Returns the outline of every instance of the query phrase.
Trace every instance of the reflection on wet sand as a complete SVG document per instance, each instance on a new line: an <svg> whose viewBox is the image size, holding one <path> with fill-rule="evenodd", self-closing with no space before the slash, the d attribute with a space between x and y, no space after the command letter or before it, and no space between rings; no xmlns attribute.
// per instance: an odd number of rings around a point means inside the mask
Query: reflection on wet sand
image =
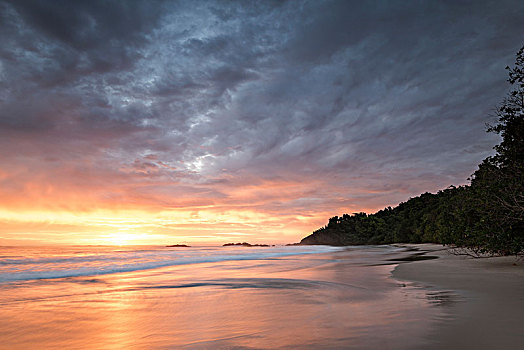
<svg viewBox="0 0 524 350"><path fill-rule="evenodd" d="M445 309L434 306L436 300L454 299L451 294L433 292L407 285L401 285L389 276L393 265L381 265L375 263L395 257L386 248L361 250L357 249L332 253L258 260L229 261L175 266L143 271L105 275L12 283L2 286L2 321L0 328L1 348L30 348L105 349L224 348L311 348L320 349L355 348L410 348L427 341L425 337L434 322L443 317Z"/></svg>

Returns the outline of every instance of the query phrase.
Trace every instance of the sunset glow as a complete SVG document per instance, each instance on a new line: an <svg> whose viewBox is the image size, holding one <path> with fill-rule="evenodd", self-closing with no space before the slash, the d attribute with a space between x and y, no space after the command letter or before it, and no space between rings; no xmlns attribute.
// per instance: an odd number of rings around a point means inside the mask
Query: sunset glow
<svg viewBox="0 0 524 350"><path fill-rule="evenodd" d="M380 6L358 9L350 2L312 1L299 6L291 2L166 2L153 6L148 3L50 4L16 1L1 3L0 96L0 244L168 244L182 242L199 244L241 241L272 243L293 243L327 223L329 217L345 213L372 212L423 193L465 183L480 161L490 154L498 137L484 133L484 122L506 89L503 67L510 63L521 34L517 29L499 34L496 18L507 18L509 14L493 15L491 27L483 11L492 15L498 9L468 8L472 23L462 24L463 8L451 10L442 5L416 10L408 25L398 21L406 10L401 6ZM367 16L385 19L370 27ZM496 28L472 35L469 28Z"/></svg>
<svg viewBox="0 0 524 350"><path fill-rule="evenodd" d="M78 213L50 211L19 211L13 212L2 210L0 214L2 225L0 243L33 244L51 243L78 244L114 244L118 245L139 244L160 244L181 242L186 243L214 244L248 239L253 242L266 242L287 243L292 242L305 230L310 230L322 224L324 217L281 217L274 219L270 215L248 210L230 210L218 213L209 210L203 211L166 211L154 213L142 211L115 211L101 210L93 212L82 212ZM4 237L17 237L9 240ZM257 221L258 225L250 224Z"/></svg>
<svg viewBox="0 0 524 350"><path fill-rule="evenodd" d="M508 0L447 1L247 0L0 0L0 349L81 350L116 349L519 349L523 345L524 259L524 1Z"/></svg>
<svg viewBox="0 0 524 350"><path fill-rule="evenodd" d="M115 244L119 245L140 244L164 244L181 242L195 244L220 244L232 241L246 240L263 243L294 243L303 235L325 224L326 218L342 207L350 211L371 211L379 208L358 206L336 195L337 188L322 180L305 178L301 181L290 175L288 180L259 178L235 177L224 171L221 179L207 180L197 173L187 170L197 180L187 179L180 183L157 178L154 174L134 176L122 173L120 168L104 182L97 183L97 179L80 173L68 176L58 173L56 177L44 173L23 183L20 173L33 171L23 168L17 175L4 173L4 181L14 183L11 188L22 188L21 192L11 193L9 186L3 189L3 207L0 211L0 244ZM373 191L359 191L362 197L374 196ZM119 177L132 183L112 183Z"/></svg>

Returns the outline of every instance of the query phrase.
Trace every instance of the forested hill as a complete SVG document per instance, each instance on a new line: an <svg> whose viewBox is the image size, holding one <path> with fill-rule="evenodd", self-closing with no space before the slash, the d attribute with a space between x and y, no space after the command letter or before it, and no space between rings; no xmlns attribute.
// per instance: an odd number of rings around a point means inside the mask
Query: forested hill
<svg viewBox="0 0 524 350"><path fill-rule="evenodd" d="M394 208L388 207L374 214L356 213L352 215L345 214L340 217L336 216L329 219L329 224L301 240L301 244L357 245L364 244L385 244L402 242L407 243L423 243L427 242L440 243L451 243L459 228L460 222L469 220L461 210L461 204L469 187L451 187L436 194L426 193L402 203Z"/></svg>
<svg viewBox="0 0 524 350"><path fill-rule="evenodd" d="M495 146L495 155L485 159L472 176L470 186L452 187L434 194L426 193L400 204L394 208L389 207L374 214L356 213L352 215L345 214L341 217L332 217L327 225L301 240L301 244L317 244L340 245L433 242L468 248L477 253L507 254L524 254L524 47L519 50L514 68L507 68L512 89L497 109L498 124L488 126L487 131L499 134L502 138L501 143Z"/></svg>

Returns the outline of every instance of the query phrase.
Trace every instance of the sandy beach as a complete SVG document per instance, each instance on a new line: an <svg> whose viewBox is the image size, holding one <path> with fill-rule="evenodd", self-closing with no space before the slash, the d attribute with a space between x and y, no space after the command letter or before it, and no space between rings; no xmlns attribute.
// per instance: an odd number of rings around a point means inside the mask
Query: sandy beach
<svg viewBox="0 0 524 350"><path fill-rule="evenodd" d="M524 344L524 331L522 327L524 319L524 261L518 261L513 257L501 257L474 259L470 257L453 255L444 246L423 244L421 245L403 245L419 250L425 256L435 256L439 259L424 260L399 264L392 273L394 278L412 282L424 288L433 288L457 293L459 297L445 303L451 316L439 324L430 336L430 341L422 347L429 349L518 349Z"/></svg>
<svg viewBox="0 0 524 350"><path fill-rule="evenodd" d="M511 258L482 259L478 260L451 255L440 245L403 245L399 246L364 246L342 247L313 246L269 247L189 247L185 248L147 247L88 247L0 248L0 316L0 349L168 349L436 349L518 349L523 342L522 326L524 305L524 264ZM412 261L429 257L433 260Z"/></svg>
<svg viewBox="0 0 524 350"><path fill-rule="evenodd" d="M8 248L0 249L0 312L0 349L116 349L293 349L419 349L434 340L433 332L450 313L445 303L435 301L435 295L442 301L449 297L445 290L423 288L392 278L391 273L398 260L416 253L410 249L388 246L333 247L323 246L259 247L205 247L171 248L151 247L88 247ZM414 266L419 263L405 263Z"/></svg>

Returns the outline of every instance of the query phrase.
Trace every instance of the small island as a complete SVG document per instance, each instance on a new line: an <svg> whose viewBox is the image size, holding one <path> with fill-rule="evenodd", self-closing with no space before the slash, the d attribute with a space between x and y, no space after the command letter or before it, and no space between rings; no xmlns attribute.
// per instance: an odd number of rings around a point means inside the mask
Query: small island
<svg viewBox="0 0 524 350"><path fill-rule="evenodd" d="M241 242L243 243L229 243L223 244L224 247L229 246L234 246L251 247L270 247L270 245L264 244L252 244L245 242Z"/></svg>
<svg viewBox="0 0 524 350"><path fill-rule="evenodd" d="M191 247L191 246L183 244L176 244L172 245L168 245L165 247Z"/></svg>

